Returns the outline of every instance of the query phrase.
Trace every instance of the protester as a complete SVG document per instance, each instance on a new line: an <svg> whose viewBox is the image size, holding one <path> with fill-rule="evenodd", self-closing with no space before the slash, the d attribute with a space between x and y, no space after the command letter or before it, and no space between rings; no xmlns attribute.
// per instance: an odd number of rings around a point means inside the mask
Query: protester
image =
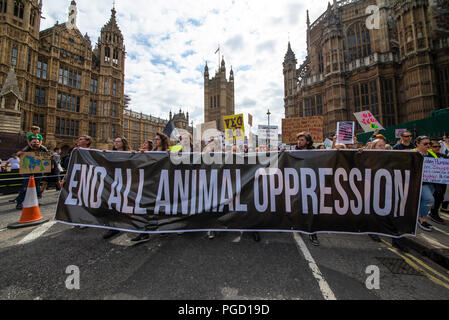
<svg viewBox="0 0 449 320"><path fill-rule="evenodd" d="M401 139L394 147L393 145L393 150L413 150L415 147L413 143L412 142L412 133L409 131L405 131L401 133Z"/></svg>
<svg viewBox="0 0 449 320"><path fill-rule="evenodd" d="M313 140L311 134L307 132L301 132L297 134L297 141L296 150L312 150L314 149L313 144ZM313 245L317 246L321 245L318 239L316 233L309 235L309 240L311 241Z"/></svg>
<svg viewBox="0 0 449 320"><path fill-rule="evenodd" d="M428 214L433 206L435 202L434 195L435 189L435 185L432 183L423 183L422 188L418 221L418 224L420 228L426 231L432 231L432 226L426 220ZM436 154L435 156L432 155L433 151L429 151L431 145L431 141L429 137L425 136L421 136L416 139L416 149L414 149L425 157L429 157L436 158Z"/></svg>
<svg viewBox="0 0 449 320"><path fill-rule="evenodd" d="M443 203L447 185L443 184L435 184L434 201L435 199L434 205L428 217L433 221L439 224L446 225L446 222L440 217L439 212L440 207ZM448 157L440 152L442 147L438 141L432 140L431 143L431 152L430 149L428 153L433 152L432 156L440 158L444 158L447 159Z"/></svg>
<svg viewBox="0 0 449 320"><path fill-rule="evenodd" d="M8 159L6 163L6 167L7 167L9 163L11 166L11 172L18 172L20 168L20 160L16 153L12 155L10 159Z"/></svg>
<svg viewBox="0 0 449 320"><path fill-rule="evenodd" d="M440 152L446 156L448 156L449 158L449 137L445 135L444 134L442 142L440 140L441 150Z"/></svg>
<svg viewBox="0 0 449 320"><path fill-rule="evenodd" d="M28 135L29 149L28 151L32 152L36 152L38 151L47 153L48 149L42 145L42 135ZM22 175L24 178L24 180L18 195L16 199L15 199L17 203L16 208L18 210L23 210L23 204L28 186L28 182L30 175ZM36 185L36 189L37 197L41 199L42 195L40 189L40 179L36 179L35 183ZM38 175L34 174L35 176L42 175L38 174Z"/></svg>
<svg viewBox="0 0 449 320"><path fill-rule="evenodd" d="M154 138L153 140L154 146L154 147L153 151L157 151L161 152L161 151L165 152L169 151L170 144L170 140L168 136L163 133L158 132Z"/></svg>
<svg viewBox="0 0 449 320"><path fill-rule="evenodd" d="M143 144L140 150L142 152L146 152L153 151L154 147L153 142L150 140L146 140Z"/></svg>
<svg viewBox="0 0 449 320"><path fill-rule="evenodd" d="M76 147L79 148L90 149L92 143L92 139L90 136L84 135L86 136L81 136L77 139L77 143Z"/></svg>
<svg viewBox="0 0 449 320"><path fill-rule="evenodd" d="M112 151L103 150L103 152L126 151L131 151L129 144L126 138L122 137L118 137L114 139L113 147ZM116 235L120 234L120 231L111 229L112 230L108 230L103 236L103 239L107 240L108 239L113 237Z"/></svg>

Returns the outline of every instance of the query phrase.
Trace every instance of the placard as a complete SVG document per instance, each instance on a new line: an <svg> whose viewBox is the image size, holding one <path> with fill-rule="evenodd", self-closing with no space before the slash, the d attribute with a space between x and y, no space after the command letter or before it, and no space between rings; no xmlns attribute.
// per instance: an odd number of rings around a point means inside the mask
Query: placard
<svg viewBox="0 0 449 320"><path fill-rule="evenodd" d="M24 152L20 157L20 167L19 174L30 174L51 173L51 153L47 152Z"/></svg>
<svg viewBox="0 0 449 320"><path fill-rule="evenodd" d="M339 143L347 145L348 144L354 144L354 135L355 123L353 122L338 122L337 125L337 138L336 143Z"/></svg>
<svg viewBox="0 0 449 320"><path fill-rule="evenodd" d="M307 132L311 134L314 143L323 143L323 116L314 116L312 117L292 118L282 119L282 142L286 144L297 144L297 134L301 132Z"/></svg>
<svg viewBox="0 0 449 320"><path fill-rule="evenodd" d="M225 139L228 141L243 139L245 139L244 114L237 114L239 115L226 116L223 118L225 133Z"/></svg>
<svg viewBox="0 0 449 320"><path fill-rule="evenodd" d="M423 182L441 184L449 184L449 159L445 159L425 157L424 160L423 178Z"/></svg>
<svg viewBox="0 0 449 320"><path fill-rule="evenodd" d="M362 112L354 113L354 115L364 131L365 132L372 132L376 130L382 130L384 129L375 117L374 117L370 111L364 111Z"/></svg>

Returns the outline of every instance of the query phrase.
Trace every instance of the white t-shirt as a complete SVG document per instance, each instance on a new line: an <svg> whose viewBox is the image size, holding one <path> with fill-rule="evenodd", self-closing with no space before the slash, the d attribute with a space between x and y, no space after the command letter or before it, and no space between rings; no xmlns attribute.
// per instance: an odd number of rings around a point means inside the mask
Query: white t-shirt
<svg viewBox="0 0 449 320"><path fill-rule="evenodd" d="M7 162L11 163L11 169L20 169L20 158L14 159L15 158L11 158L7 160L9 161Z"/></svg>

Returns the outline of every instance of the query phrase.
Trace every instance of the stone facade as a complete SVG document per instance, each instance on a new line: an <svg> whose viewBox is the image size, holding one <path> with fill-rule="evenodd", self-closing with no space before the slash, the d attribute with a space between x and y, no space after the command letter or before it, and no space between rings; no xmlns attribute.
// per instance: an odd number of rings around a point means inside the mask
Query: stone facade
<svg viewBox="0 0 449 320"><path fill-rule="evenodd" d="M216 72L215 76L211 79L209 77L209 70L206 63L204 74L204 105L205 123L215 121L217 122L217 130L223 131L224 124L223 123L223 117L234 114L235 110L234 81L234 73L231 66L230 76L228 82L226 75L226 69L225 62L223 57L221 62L221 66Z"/></svg>
<svg viewBox="0 0 449 320"><path fill-rule="evenodd" d="M116 20L116 10L112 8L110 19L102 29L100 37L94 49L87 34L83 35L76 25L77 8L75 1L70 2L67 23L57 23L51 28L40 31L40 17L42 10L42 1L32 0L0 0L0 84L3 84L10 69L14 68L22 99L19 107L21 116L16 120L20 125L20 134L25 135L33 124L40 126L47 147L60 146L65 151L74 145L78 135L90 135L95 139L94 147L99 149L108 148L112 145L112 138L123 134L125 49L123 37Z"/></svg>
<svg viewBox="0 0 449 320"><path fill-rule="evenodd" d="M353 112L370 110L384 127L428 117L431 111L449 107L449 2L441 0L335 0L315 22L311 23L307 11L307 57L297 69L297 61L289 43L283 64L285 117L288 118L324 115L324 136L331 136L335 131L337 121L356 121ZM379 12L367 10L370 5ZM362 132L361 127L357 125L358 133Z"/></svg>
<svg viewBox="0 0 449 320"><path fill-rule="evenodd" d="M154 135L158 132L162 132L169 121L163 119L125 109L124 114L123 126L124 136L128 140L130 145L133 150L139 150L140 148L146 140L153 140Z"/></svg>

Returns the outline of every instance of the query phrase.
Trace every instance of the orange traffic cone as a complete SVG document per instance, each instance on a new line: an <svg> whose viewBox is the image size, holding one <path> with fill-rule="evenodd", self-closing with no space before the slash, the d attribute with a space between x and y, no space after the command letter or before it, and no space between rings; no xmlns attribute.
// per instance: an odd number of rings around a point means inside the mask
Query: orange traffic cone
<svg viewBox="0 0 449 320"><path fill-rule="evenodd" d="M44 219L40 213L34 176L31 176L29 180L28 186L23 204L23 208L21 217L20 221L11 224L7 226L7 228L14 229L28 227L38 225L49 221L49 219Z"/></svg>

